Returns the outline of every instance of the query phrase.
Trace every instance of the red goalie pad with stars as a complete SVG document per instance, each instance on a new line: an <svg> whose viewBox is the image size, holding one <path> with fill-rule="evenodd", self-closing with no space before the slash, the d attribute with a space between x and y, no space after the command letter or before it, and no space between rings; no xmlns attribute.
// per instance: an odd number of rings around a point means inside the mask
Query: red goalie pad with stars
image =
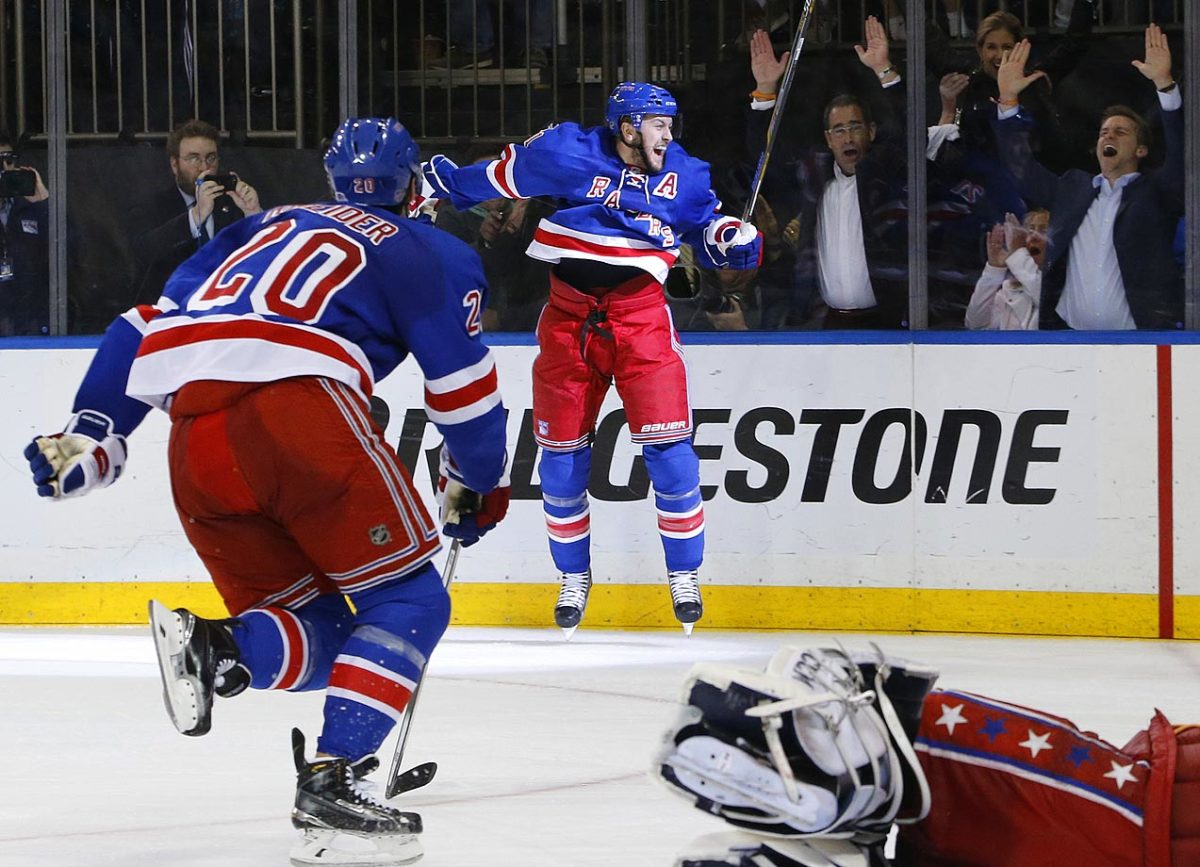
<svg viewBox="0 0 1200 867"><path fill-rule="evenodd" d="M1165 790L1149 751L1124 751L1056 716L967 693L936 690L926 699L915 747L931 788L932 809L925 820L901 829L898 863L915 867L1061 867L1065 865L1105 865L1109 867L1169 867L1162 845L1168 836L1162 808L1170 802L1171 777L1167 776Z"/></svg>

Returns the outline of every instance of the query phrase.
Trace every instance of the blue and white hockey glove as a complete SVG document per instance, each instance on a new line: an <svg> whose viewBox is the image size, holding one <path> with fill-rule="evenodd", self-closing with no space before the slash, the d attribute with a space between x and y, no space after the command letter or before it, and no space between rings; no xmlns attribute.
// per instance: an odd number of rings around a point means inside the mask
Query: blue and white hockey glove
<svg viewBox="0 0 1200 867"><path fill-rule="evenodd" d="M465 548L476 542L506 516L510 499L511 485L507 467L496 487L485 495L466 487L454 459L447 446L443 444L439 461L438 500L443 533L446 537L460 540Z"/></svg>
<svg viewBox="0 0 1200 867"><path fill-rule="evenodd" d="M458 168L457 164L443 155L439 154L431 157L422 167L424 180L432 189L431 198L452 198L448 185L448 175ZM424 188L421 193L425 195Z"/></svg>
<svg viewBox="0 0 1200 867"><path fill-rule="evenodd" d="M744 222L731 217L727 217L715 221L706 228L703 236L705 252L717 267L738 270L749 270L757 267L761 264L763 252L762 243L762 234L752 223Z"/></svg>
<svg viewBox="0 0 1200 867"><path fill-rule="evenodd" d="M95 489L109 486L120 476L127 454L125 438L113 432L113 421L105 414L91 410L82 410L73 416L62 433L36 437L24 450L39 496L59 499L81 496Z"/></svg>

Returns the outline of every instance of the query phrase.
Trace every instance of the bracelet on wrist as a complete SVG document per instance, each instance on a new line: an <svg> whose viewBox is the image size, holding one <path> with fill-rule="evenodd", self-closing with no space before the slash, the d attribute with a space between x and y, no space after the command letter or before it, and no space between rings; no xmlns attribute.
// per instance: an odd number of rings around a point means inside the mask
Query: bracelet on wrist
<svg viewBox="0 0 1200 867"><path fill-rule="evenodd" d="M777 99L777 93L768 93L757 90L750 93L752 99L759 101L769 101Z"/></svg>
<svg viewBox="0 0 1200 867"><path fill-rule="evenodd" d="M1162 88L1158 88L1158 92L1164 94L1173 92L1178 86L1177 81L1173 81Z"/></svg>
<svg viewBox="0 0 1200 867"><path fill-rule="evenodd" d="M878 78L882 80L888 75L896 70L896 67L893 65L889 65L884 69L876 73Z"/></svg>

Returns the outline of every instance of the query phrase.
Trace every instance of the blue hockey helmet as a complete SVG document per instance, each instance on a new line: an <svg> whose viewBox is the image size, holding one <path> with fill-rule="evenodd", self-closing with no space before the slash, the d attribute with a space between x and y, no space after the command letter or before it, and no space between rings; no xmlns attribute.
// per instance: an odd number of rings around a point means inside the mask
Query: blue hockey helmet
<svg viewBox="0 0 1200 867"><path fill-rule="evenodd" d="M338 128L324 157L324 163L331 187L337 200L357 204L392 206L402 204L405 200L411 178L420 173L419 150L412 137L402 124L394 118L348 118Z"/></svg>
<svg viewBox="0 0 1200 867"><path fill-rule="evenodd" d="M641 82L624 82L617 85L608 98L605 117L608 127L615 133L619 133L621 119L628 116L635 128L640 128L645 115L659 115L673 117L677 116L677 103L672 94L665 89L652 84Z"/></svg>

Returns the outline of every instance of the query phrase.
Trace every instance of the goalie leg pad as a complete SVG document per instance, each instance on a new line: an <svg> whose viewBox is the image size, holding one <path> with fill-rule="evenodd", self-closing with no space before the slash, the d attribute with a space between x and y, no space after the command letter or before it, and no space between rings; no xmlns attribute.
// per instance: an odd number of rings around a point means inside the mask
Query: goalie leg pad
<svg viewBox="0 0 1200 867"><path fill-rule="evenodd" d="M580 574L587 572L590 566L590 514L587 491L591 462L591 447L586 447L569 452L556 452L543 449L539 470L549 545L553 561L560 572Z"/></svg>
<svg viewBox="0 0 1200 867"><path fill-rule="evenodd" d="M319 752L356 760L375 752L402 715L430 655L449 623L450 609L449 595L435 567L427 563L413 575L352 596L357 611L352 633L341 648L332 667L324 708L324 728L318 744Z"/></svg>
<svg viewBox="0 0 1200 867"><path fill-rule="evenodd" d="M904 795L904 762L912 762L922 790L923 807L927 811L928 799L924 777L888 701L866 686L855 663L837 650L782 648L763 672L705 663L694 667L685 688L684 707L658 755L658 775L702 810L720 816L736 827L787 837L886 836Z"/></svg>
<svg viewBox="0 0 1200 867"><path fill-rule="evenodd" d="M344 597L338 593L327 593L295 609L272 606L250 609L239 616L240 625L235 634L243 662L252 674L251 687L258 689L306 691L323 689L327 686L335 657L350 634L354 617Z"/></svg>
<svg viewBox="0 0 1200 867"><path fill-rule="evenodd" d="M678 441L667 444L644 446L643 454L647 471L654 489L659 531L662 542L668 572L697 570L702 563L704 548L704 517L703 502L699 484L699 461L690 441Z"/></svg>
<svg viewBox="0 0 1200 867"><path fill-rule="evenodd" d="M689 844L684 855L680 856L675 863L675 867L887 867L888 862L879 851L849 840L816 838L806 840L768 839L740 832L705 835Z"/></svg>

